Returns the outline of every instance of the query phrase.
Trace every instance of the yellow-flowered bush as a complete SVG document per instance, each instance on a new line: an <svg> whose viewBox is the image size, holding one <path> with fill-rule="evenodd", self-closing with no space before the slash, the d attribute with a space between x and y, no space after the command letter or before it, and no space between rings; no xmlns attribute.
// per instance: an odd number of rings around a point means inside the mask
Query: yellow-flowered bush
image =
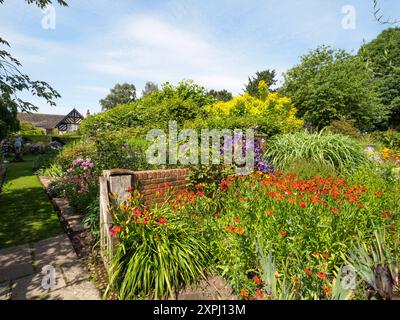
<svg viewBox="0 0 400 320"><path fill-rule="evenodd" d="M227 102L219 102L213 105L206 107L206 111L209 124L219 124L218 127L232 128L233 127L259 127L259 131L269 134L287 133L303 127L303 120L296 118L297 110L292 103L290 98L282 97L277 93L268 92L268 86L262 81L259 86L259 97L254 97L246 93Z"/></svg>

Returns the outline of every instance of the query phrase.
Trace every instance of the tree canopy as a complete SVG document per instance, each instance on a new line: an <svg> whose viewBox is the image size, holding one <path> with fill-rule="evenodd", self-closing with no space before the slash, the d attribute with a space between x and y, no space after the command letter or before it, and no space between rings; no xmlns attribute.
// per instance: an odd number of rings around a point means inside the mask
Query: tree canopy
<svg viewBox="0 0 400 320"><path fill-rule="evenodd" d="M391 28L383 31L377 38L362 46L359 52L359 56L366 61L373 72L373 75L377 83L379 93L383 103L390 111L390 116L383 129L388 127L399 128L400 126L400 28Z"/></svg>
<svg viewBox="0 0 400 320"><path fill-rule="evenodd" d="M260 82L263 81L267 84L268 88L275 84L276 84L277 80L275 79L276 75L276 74L275 70L265 70L260 72L256 72L256 75L248 78L248 83L245 88L245 92L246 92L252 96L257 97L259 93L259 90L258 90Z"/></svg>
<svg viewBox="0 0 400 320"><path fill-rule="evenodd" d="M103 110L108 110L115 107L119 105L127 104L136 100L136 87L132 84L125 83L121 84L117 84L111 89L109 94L103 99L99 102Z"/></svg>
<svg viewBox="0 0 400 320"><path fill-rule="evenodd" d="M357 127L361 130L373 130L375 126L385 121L387 117L387 110L381 103L372 72L358 56L353 56L343 50L335 50L329 47L322 46L301 57L301 62L288 71L285 75L285 82L282 92L290 98L298 109L298 115L304 119L309 126L320 129L328 125L333 121L343 117L350 120L354 120Z"/></svg>

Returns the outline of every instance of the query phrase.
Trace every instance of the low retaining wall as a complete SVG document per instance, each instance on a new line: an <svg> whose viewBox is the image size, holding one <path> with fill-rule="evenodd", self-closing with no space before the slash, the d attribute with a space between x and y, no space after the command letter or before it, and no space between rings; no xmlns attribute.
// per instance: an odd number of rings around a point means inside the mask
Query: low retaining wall
<svg viewBox="0 0 400 320"><path fill-rule="evenodd" d="M165 183L172 187L175 193L186 189L186 178L190 169L171 169L169 170L162 170L140 171L138 172L126 170L110 170L104 171L102 175L99 179L100 185L100 236L101 254L106 268L109 269L112 259L116 243L116 239L111 236L109 230L113 223L113 219L110 213L110 203L109 194L116 194L120 202L126 200L130 193L126 191L129 187L138 190L143 196L144 203L148 206L162 202L163 196L156 192L160 189L165 189Z"/></svg>

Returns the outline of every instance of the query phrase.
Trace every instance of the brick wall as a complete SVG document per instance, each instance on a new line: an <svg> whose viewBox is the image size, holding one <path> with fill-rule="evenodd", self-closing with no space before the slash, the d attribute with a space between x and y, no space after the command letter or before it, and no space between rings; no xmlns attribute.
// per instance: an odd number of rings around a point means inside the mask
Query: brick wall
<svg viewBox="0 0 400 320"><path fill-rule="evenodd" d="M168 170L160 170L144 171L134 172L133 175L132 187L137 188L144 197L143 197L145 204L149 204L160 203L163 199L163 195L158 194L156 191L160 189L165 190L165 184L167 184L173 188L174 192L178 192L186 189L186 185L187 181L186 178L189 172L189 169L170 169Z"/></svg>

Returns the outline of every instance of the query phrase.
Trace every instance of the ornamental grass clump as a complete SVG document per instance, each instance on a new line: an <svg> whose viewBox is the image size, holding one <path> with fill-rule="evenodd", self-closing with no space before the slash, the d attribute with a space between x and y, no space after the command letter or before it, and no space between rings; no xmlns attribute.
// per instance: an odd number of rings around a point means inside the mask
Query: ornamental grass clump
<svg viewBox="0 0 400 320"><path fill-rule="evenodd" d="M141 202L141 197L137 192L133 192L128 200L120 204L116 202L112 209L115 224L110 230L111 235L118 238L118 243L110 273L110 288L116 289L119 299L142 299L149 298L156 299L173 298L175 294L181 287L194 283L202 277L209 262L207 246L198 233L198 228L186 217L175 214L171 208L160 206L147 211Z"/></svg>
<svg viewBox="0 0 400 320"><path fill-rule="evenodd" d="M283 170L294 162L303 160L310 161L315 161L325 163L334 167L340 172L347 171L352 171L363 165L370 163L370 162L360 143L344 135L328 133L309 134L305 132L298 133L279 135L272 138L268 142L268 147L266 156L278 170Z"/></svg>

